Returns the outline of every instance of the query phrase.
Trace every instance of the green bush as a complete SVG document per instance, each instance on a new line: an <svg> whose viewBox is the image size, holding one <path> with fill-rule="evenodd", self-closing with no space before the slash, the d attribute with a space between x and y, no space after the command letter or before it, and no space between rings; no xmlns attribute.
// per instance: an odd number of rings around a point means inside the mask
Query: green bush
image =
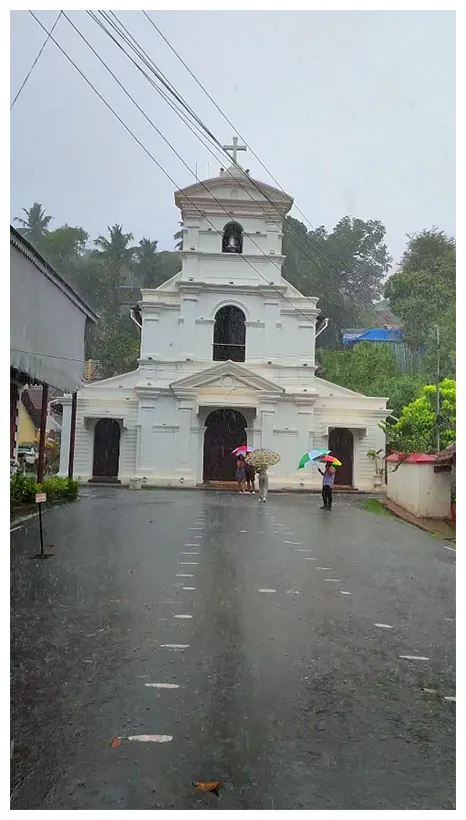
<svg viewBox="0 0 466 820"><path fill-rule="evenodd" d="M35 499L35 495L39 490L39 486L35 480L34 476L20 473L15 473L10 480L10 504L13 507L19 504L23 504L34 503Z"/></svg>
<svg viewBox="0 0 466 820"><path fill-rule="evenodd" d="M76 499L78 495L78 482L67 478L52 477L45 480L42 484L38 484L33 476L17 473L10 478L10 506L13 508L20 504L33 504L35 501L35 493L44 491L47 495L47 501L68 500Z"/></svg>
<svg viewBox="0 0 466 820"><path fill-rule="evenodd" d="M45 480L40 486L41 491L47 493L47 501L52 501L62 499L72 500L77 498L78 492L78 482L67 478L60 478L55 476Z"/></svg>

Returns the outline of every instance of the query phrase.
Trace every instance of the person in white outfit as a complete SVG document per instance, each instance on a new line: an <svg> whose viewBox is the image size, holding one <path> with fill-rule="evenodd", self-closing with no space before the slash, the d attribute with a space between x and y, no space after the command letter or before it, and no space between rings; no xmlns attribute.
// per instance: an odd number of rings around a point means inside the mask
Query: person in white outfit
<svg viewBox="0 0 466 820"><path fill-rule="evenodd" d="M260 502L266 502L268 489L268 478L267 469L265 468L258 471L259 496Z"/></svg>

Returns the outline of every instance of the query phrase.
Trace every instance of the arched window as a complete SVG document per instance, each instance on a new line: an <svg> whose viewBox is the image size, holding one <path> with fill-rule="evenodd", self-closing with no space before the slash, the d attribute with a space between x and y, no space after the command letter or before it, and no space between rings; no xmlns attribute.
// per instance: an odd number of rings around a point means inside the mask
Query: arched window
<svg viewBox="0 0 466 820"><path fill-rule="evenodd" d="M224 227L222 241L222 253L232 253L241 254L243 249L243 227L238 222L230 221Z"/></svg>
<svg viewBox="0 0 466 820"><path fill-rule="evenodd" d="M245 315L241 309L232 305L226 305L219 310L215 316L215 320L213 340L213 361L223 361L230 360L240 362L245 361L245 342L246 338Z"/></svg>

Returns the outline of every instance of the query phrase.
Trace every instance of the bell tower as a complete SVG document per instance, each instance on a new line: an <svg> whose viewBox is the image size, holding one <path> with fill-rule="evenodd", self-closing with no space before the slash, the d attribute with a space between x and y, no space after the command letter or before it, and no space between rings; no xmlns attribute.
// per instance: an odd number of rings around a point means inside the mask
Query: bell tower
<svg viewBox="0 0 466 820"><path fill-rule="evenodd" d="M291 197L279 190L252 178L249 172L238 165L238 152L246 152L246 146L238 143L238 138L234 136L231 144L223 146L231 155L233 162L228 168L221 168L218 176L198 182L177 192L175 196L175 203L181 211L183 240L181 281L210 285L264 287L271 284L278 285L281 279L281 270L284 259L282 254L283 220L291 208L293 201Z"/></svg>

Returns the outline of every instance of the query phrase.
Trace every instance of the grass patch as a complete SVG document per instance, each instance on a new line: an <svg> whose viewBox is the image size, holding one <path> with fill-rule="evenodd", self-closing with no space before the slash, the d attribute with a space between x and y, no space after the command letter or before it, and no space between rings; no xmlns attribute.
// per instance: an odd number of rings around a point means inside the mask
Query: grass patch
<svg viewBox="0 0 466 820"><path fill-rule="evenodd" d="M374 498L368 498L361 502L361 508L367 511L387 517L395 517L378 499Z"/></svg>

